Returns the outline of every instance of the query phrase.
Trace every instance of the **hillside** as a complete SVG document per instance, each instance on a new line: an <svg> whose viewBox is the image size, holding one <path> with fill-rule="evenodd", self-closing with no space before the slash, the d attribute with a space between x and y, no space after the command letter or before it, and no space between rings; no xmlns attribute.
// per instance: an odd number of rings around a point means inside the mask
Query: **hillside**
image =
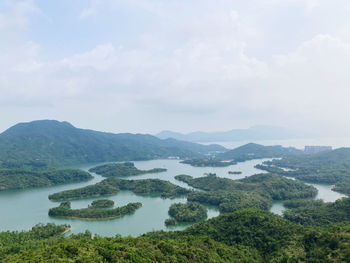
<svg viewBox="0 0 350 263"><path fill-rule="evenodd" d="M85 163L111 161L144 160L177 156L181 158L192 157L199 157L210 152L225 151L224 147L217 145L206 146L192 143L179 141L172 139L162 140L150 135L134 134L125 133L121 134L114 134L76 128L68 122L62 122L51 120L42 120L25 123L20 123L8 129L0 135L0 160L1 166L8 168L17 168L24 165L40 167L44 166L67 165Z"/></svg>
<svg viewBox="0 0 350 263"><path fill-rule="evenodd" d="M264 211L253 209L245 209L232 213L223 215L195 225L183 231L169 232L160 231L152 232L138 238L117 236L113 238L92 237L90 232L64 237L59 235L69 226L56 226L52 224L35 226L30 232L0 232L0 262L139 262L292 262L348 262L350 251L350 246L349 226L308 228L298 225L280 217Z"/></svg>
<svg viewBox="0 0 350 263"><path fill-rule="evenodd" d="M265 146L253 143L250 143L234 149L217 155L217 159L228 160L232 160L240 162L253 159L268 158L274 158L292 155L292 156L297 155L302 155L303 153L302 151L291 147L287 148L283 147L279 145L275 146Z"/></svg>

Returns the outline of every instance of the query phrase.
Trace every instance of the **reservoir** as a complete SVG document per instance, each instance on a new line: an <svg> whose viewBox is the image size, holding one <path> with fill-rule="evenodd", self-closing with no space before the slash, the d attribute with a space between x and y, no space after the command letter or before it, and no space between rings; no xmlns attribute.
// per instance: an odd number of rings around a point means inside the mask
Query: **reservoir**
<svg viewBox="0 0 350 263"><path fill-rule="evenodd" d="M137 195L129 191L121 191L117 195L107 197L107 199L113 200L117 207L125 205L131 202L140 202L144 205L133 214L116 219L101 221L92 221L76 220L64 218L53 218L48 216L48 209L59 205L59 203L48 200L49 195L60 191L67 190L94 184L105 178L93 173L94 178L87 182L32 189L7 191L0 192L0 231L27 230L38 223L43 223L52 222L58 224L68 224L72 226L72 233L79 233L89 230L94 234L105 236L114 236L118 234L124 236L137 236L155 230L180 230L189 226L187 224L169 228L165 227L164 222L168 217L168 209L172 203L186 202L186 198L164 199L157 197ZM136 167L142 170L148 170L154 168L167 168L166 172L155 174L146 174L138 176L127 177L122 179L140 179L157 178L169 181L182 187L191 188L186 184L173 179L176 175L185 174L195 177L202 177L204 173L216 173L217 176L229 178L235 180L263 172L253 167L257 164L260 164L267 159L247 161L226 167L195 167L185 164L181 164L179 160L163 160L141 161L134 162ZM329 202L334 201L344 195L331 191L331 185L322 185L312 184L320 191L317 197ZM94 200L105 198L95 198L71 201L73 209L82 208L86 207ZM275 202L270 210L277 214L281 214L283 210L282 202ZM212 207L208 207L208 217L211 218L219 215L218 209ZM78 167L81 169L86 170L97 165L97 164ZM228 174L229 171L241 171L243 174L236 175Z"/></svg>

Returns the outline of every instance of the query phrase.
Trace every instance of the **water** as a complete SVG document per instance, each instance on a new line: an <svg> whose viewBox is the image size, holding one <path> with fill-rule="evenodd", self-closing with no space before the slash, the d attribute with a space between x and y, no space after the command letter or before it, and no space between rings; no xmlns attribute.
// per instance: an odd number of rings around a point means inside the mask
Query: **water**
<svg viewBox="0 0 350 263"><path fill-rule="evenodd" d="M105 236L114 236L118 234L125 236L129 235L133 236L137 236L153 230L178 230L186 228L188 225L182 225L170 228L165 227L164 222L168 217L168 210L171 204L180 202L182 203L186 202L186 198L167 199L163 199L159 197L141 196L128 191L121 191L116 195L107 198L115 201L116 206L123 206L130 202L140 202L144 205L133 214L116 219L101 221L90 221L54 218L48 216L48 210L60 204L48 200L48 195L61 191L81 187L99 182L104 178L93 173L94 179L87 182L26 190L21 190L0 192L0 231L15 230L27 230L39 222L45 223L49 222L53 222L57 224L69 224L73 227L71 233L79 233L89 230L93 233ZM126 178L138 179L157 178L169 181L180 186L190 188L187 184L175 180L174 176L181 174L186 174L196 177L201 177L205 173L215 173L220 177L224 177L232 179L238 179L258 173L264 173L253 166L269 159L262 159L260 160L253 160L226 167L193 167L186 164L182 164L177 160L160 160L144 161L134 162L137 168L145 170L155 168L167 168L167 172L156 174L148 174ZM333 201L344 195L331 191L331 186L319 185L315 185L319 190L318 198L321 198L326 201ZM71 202L74 209L87 207L92 201L100 198L90 198L92 199L76 200ZM274 202L271 211L278 214L282 214L283 210L283 206L281 202ZM219 211L213 207L208 207L208 219L219 215ZM240 171L243 173L238 175L230 175L227 171ZM85 166L79 168L86 170L96 165Z"/></svg>

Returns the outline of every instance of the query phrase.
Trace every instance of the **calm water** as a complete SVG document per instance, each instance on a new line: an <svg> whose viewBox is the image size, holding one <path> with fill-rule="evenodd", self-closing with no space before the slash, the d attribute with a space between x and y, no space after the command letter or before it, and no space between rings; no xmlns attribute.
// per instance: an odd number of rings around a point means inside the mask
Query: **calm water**
<svg viewBox="0 0 350 263"><path fill-rule="evenodd" d="M136 236L154 230L183 229L189 225L178 226L170 228L164 227L164 222L168 217L168 209L171 204L179 202L186 202L186 198L166 199L154 197L136 195L129 191L121 191L117 195L107 198L115 201L116 206L123 206L130 202L140 202L144 205L132 215L125 216L122 218L103 221L89 221L51 218L47 214L49 209L59 204L48 200L48 195L59 191L66 190L93 184L102 180L101 176L94 174L94 179L88 182L58 186L35 189L0 192L0 231L13 230L27 230L39 222L53 222L57 224L70 224L72 227L72 233L79 233L89 229L92 233L104 236L113 236L117 234ZM226 167L210 168L194 167L184 164L180 164L178 160L159 160L135 162L135 166L140 169L167 168L167 172L156 174L149 174L129 177L133 179L157 178L169 181L180 186L189 188L189 186L174 179L174 176L181 174L186 174L196 177L201 177L205 173L215 173L219 176L234 179L238 179L258 173L263 172L254 168L255 165L261 163L267 159L249 161ZM318 198L324 199L326 201L333 201L342 196L342 195L330 190L332 186L319 185L315 185L319 190ZM72 201L72 208L81 208L86 207L94 200L99 198L88 199ZM281 202L275 202L271 210L273 213L281 214L283 210L283 206ZM211 218L220 214L214 207L208 207L208 217ZM241 175L229 175L227 171L242 171ZM88 170L91 166L81 167L81 169Z"/></svg>

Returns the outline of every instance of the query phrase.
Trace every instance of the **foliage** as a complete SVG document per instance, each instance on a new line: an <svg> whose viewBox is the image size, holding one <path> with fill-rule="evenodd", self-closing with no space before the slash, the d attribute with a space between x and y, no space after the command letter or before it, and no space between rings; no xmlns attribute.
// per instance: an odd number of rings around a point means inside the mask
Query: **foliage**
<svg viewBox="0 0 350 263"><path fill-rule="evenodd" d="M130 180L125 180L113 177L104 180L97 184L71 190L64 191L50 195L49 194L49 199L55 201L60 201L78 199L88 198L93 197L105 196L117 194L121 190L128 190L133 192L137 194L151 194L160 196L166 198L172 198L183 195L188 194L190 191L184 188L175 185L167 181L156 179Z"/></svg>
<svg viewBox="0 0 350 263"><path fill-rule="evenodd" d="M324 203L319 200L310 200L298 202L294 201L286 204L287 209L284 213L284 217L289 220L300 224L307 225L322 225L334 223L349 222L350 216L350 198L344 198L333 203Z"/></svg>
<svg viewBox="0 0 350 263"><path fill-rule="evenodd" d="M112 176L119 177L135 176L137 175L153 173L158 173L167 171L167 169L161 168L156 168L149 170L140 170L134 166L134 163L130 162L127 162L123 163L112 163L99 166L90 169L89 171L92 172L96 173L105 177L114 177Z"/></svg>
<svg viewBox="0 0 350 263"><path fill-rule="evenodd" d="M57 207L50 209L48 215L54 217L66 217L74 219L102 220L115 218L119 218L125 215L134 213L138 208L142 207L142 203L130 203L125 206L120 207L112 209L107 209L101 208L95 205L91 205L87 208L79 209L71 209L71 205L70 202L63 202Z"/></svg>
<svg viewBox="0 0 350 263"><path fill-rule="evenodd" d="M220 160L209 158L211 159L192 159L181 161L180 163L188 164L195 167L224 167L236 164L236 162L232 161L225 161L225 162Z"/></svg>
<svg viewBox="0 0 350 263"><path fill-rule="evenodd" d="M96 208L106 208L113 207L114 205L114 201L106 199L99 199L101 200L96 200L92 202L90 206Z"/></svg>
<svg viewBox="0 0 350 263"><path fill-rule="evenodd" d="M217 217L194 225L184 231L166 232L162 231L150 232L138 238L117 236L113 238L92 237L90 232L70 236L64 238L57 235L67 227L61 227L60 231L50 231L44 235L38 235L27 232L6 232L0 233L0 262L118 262L270 262L348 262L350 254L350 225L337 225L317 227L307 227L298 225L271 213L255 209L245 209Z"/></svg>
<svg viewBox="0 0 350 263"><path fill-rule="evenodd" d="M0 262L6 262L4 259L6 255L12 254L16 254L23 250L31 250L40 247L44 243L51 243L52 239L56 237L57 242L62 240L61 238L57 239L62 233L69 229L69 225L60 225L58 226L52 223L48 223L47 225L39 224L35 226L29 231L0 232Z"/></svg>
<svg viewBox="0 0 350 263"><path fill-rule="evenodd" d="M232 160L238 162L243 162L248 160L266 158L273 158L287 156L295 156L302 155L303 152L294 148L290 147L289 148L285 148L281 146L265 146L253 143L250 143L234 149L217 155L217 158L223 160Z"/></svg>
<svg viewBox="0 0 350 263"><path fill-rule="evenodd" d="M37 167L47 166L54 167L65 165L113 161L146 160L164 158L172 156L177 156L181 158L199 158L212 151L221 151L226 149L217 145L208 146L194 143L179 141L172 139L162 140L150 135L134 134L114 134L81 129L76 128L67 122L62 122L45 120L27 123L20 123L8 129L0 135L0 167L7 168L24 168L28 166Z"/></svg>
<svg viewBox="0 0 350 263"><path fill-rule="evenodd" d="M286 176L294 177L300 180L313 183L334 184L333 190L341 192L346 194L350 194L350 148L341 148L331 151L321 152L321 153L310 155L288 156L285 157L280 160L275 160L267 162L264 162L264 165L258 165L256 168ZM288 168L289 170L284 170L280 168Z"/></svg>
<svg viewBox="0 0 350 263"><path fill-rule="evenodd" d="M269 174L259 174L239 180L233 180L226 178L221 178L214 175L209 175L205 177L196 178L186 175L178 175L175 178L188 184L193 187L205 190L203 191L194 191L188 195L188 201L194 201L206 204L214 205L219 207L220 212L225 213L235 211L239 209L253 207L265 210L268 210L272 203L272 200L285 200L299 198L310 198L316 196L317 190L313 186L309 186L301 182L285 178L277 175Z"/></svg>
<svg viewBox="0 0 350 263"><path fill-rule="evenodd" d="M62 184L85 181L93 178L89 173L84 171L75 169L59 170L37 171L26 169L2 169L0 172L0 190L19 189L48 186Z"/></svg>
<svg viewBox="0 0 350 263"><path fill-rule="evenodd" d="M202 205L198 203L193 202L189 202L185 204L179 203L172 204L169 209L168 214L175 220L166 220L165 223L168 227L168 225L173 225L179 223L184 223L197 222L207 217L207 209Z"/></svg>

